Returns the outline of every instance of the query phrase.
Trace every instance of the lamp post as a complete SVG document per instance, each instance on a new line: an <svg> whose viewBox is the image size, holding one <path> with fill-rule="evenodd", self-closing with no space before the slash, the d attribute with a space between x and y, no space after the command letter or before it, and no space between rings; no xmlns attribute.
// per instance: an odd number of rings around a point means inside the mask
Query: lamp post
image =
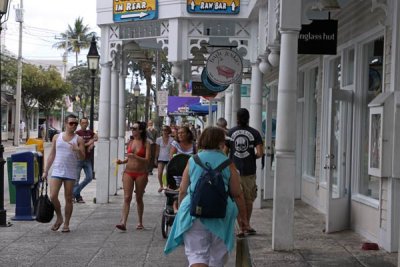
<svg viewBox="0 0 400 267"><path fill-rule="evenodd" d="M87 57L88 67L91 72L91 81L92 79L91 88L91 96L90 117L90 130L94 131L94 117L93 119L94 113L94 93L95 75L99 67L99 61L100 57L97 49L97 45L95 37L93 35L89 51Z"/></svg>
<svg viewBox="0 0 400 267"><path fill-rule="evenodd" d="M138 121L138 116L137 112L138 106L138 101L140 93L140 85L139 87L137 76L136 77L136 83L133 90L134 92L136 108L135 109L135 121Z"/></svg>
<svg viewBox="0 0 400 267"><path fill-rule="evenodd" d="M97 45L96 40L94 35L93 35L91 43L87 57L88 67L88 68L91 72L91 96L90 117L90 124L89 128L93 133L94 131L94 92L95 76L97 71L99 67L99 61L100 57L97 49ZM91 155L91 161L93 173L92 174L93 179L95 179L94 166L94 154L92 150Z"/></svg>
<svg viewBox="0 0 400 267"><path fill-rule="evenodd" d="M152 113L153 101L153 97L154 96L150 95L149 104L149 118L151 121L152 117Z"/></svg>
<svg viewBox="0 0 400 267"><path fill-rule="evenodd" d="M1 43L0 45L0 226L3 227L11 226L11 224L7 222L6 210L4 208L4 166L5 162L3 152L4 154L4 147L2 143L3 122L2 119L3 116L2 111L1 98L2 92L1 69ZM9 0L0 0L0 36L1 38L2 24L3 22L1 21L4 15L7 13L9 4Z"/></svg>

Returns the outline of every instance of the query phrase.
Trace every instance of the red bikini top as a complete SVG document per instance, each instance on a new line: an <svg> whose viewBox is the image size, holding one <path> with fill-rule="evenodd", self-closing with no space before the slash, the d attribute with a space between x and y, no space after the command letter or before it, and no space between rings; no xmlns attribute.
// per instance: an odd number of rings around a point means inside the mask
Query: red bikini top
<svg viewBox="0 0 400 267"><path fill-rule="evenodd" d="M142 146L136 153L137 156L144 158L146 154L145 147L143 144ZM132 151L133 153L132 148L131 144L129 144L127 149L127 153L132 153Z"/></svg>

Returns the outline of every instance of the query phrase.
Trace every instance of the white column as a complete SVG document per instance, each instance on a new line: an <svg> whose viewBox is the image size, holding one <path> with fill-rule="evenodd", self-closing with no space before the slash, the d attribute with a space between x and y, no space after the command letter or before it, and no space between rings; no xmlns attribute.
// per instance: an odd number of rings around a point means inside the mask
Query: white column
<svg viewBox="0 0 400 267"><path fill-rule="evenodd" d="M261 133L262 129L262 74L258 67L259 63L257 61L256 63L252 63L251 85L250 98L250 107L249 111L251 115L250 114L249 125L252 127L256 129Z"/></svg>
<svg viewBox="0 0 400 267"><path fill-rule="evenodd" d="M231 89L232 85L225 91L225 105L224 116L227 122L227 127L229 128L233 127L231 126L232 110L232 93Z"/></svg>
<svg viewBox="0 0 400 267"><path fill-rule="evenodd" d="M126 76L126 71L122 67L119 77L119 120L118 125L119 123L118 130L118 157L119 159L123 159L125 155L125 138L126 128L125 105L125 94L126 80L127 74ZM117 184L117 191L119 190L118 189L122 188L122 174L121 167L118 171Z"/></svg>
<svg viewBox="0 0 400 267"><path fill-rule="evenodd" d="M111 108L110 143L110 159L109 163L110 167L109 172L110 172L109 177L110 177L109 186L109 195L116 195L117 191L117 181L116 166L115 162L118 156L118 126L119 118L118 120L119 112L119 99L118 101L119 93L119 62L116 57L113 62L113 67L111 71Z"/></svg>
<svg viewBox="0 0 400 267"><path fill-rule="evenodd" d="M249 125L254 128L258 130L261 135L262 131L262 74L258 67L259 63L255 61L252 65L251 85L250 98L250 107L249 111L251 115L250 116ZM261 159L257 159L256 163L257 167L256 172L256 181L258 189L257 199L254 202L254 208L262 208L263 190L264 186L263 178L264 178Z"/></svg>
<svg viewBox="0 0 400 267"><path fill-rule="evenodd" d="M293 223L294 201L295 179L295 169L296 115L297 72L298 70L297 56L298 40L298 36L301 26L301 1L281 0L281 17L280 25L281 37L281 49L278 91L277 118L276 145L276 168L274 181L272 247L275 250L293 250Z"/></svg>
<svg viewBox="0 0 400 267"><path fill-rule="evenodd" d="M237 117L236 117L238 108L241 108L241 96L240 85L242 84L233 84L232 97L232 105L231 126L229 127L235 127L237 124Z"/></svg>
<svg viewBox="0 0 400 267"><path fill-rule="evenodd" d="M111 73L111 62L106 62L101 64L101 79L100 90L99 111L98 140L96 148L96 157L95 161L96 175L96 203L108 203L109 199L109 172L110 152L110 117Z"/></svg>

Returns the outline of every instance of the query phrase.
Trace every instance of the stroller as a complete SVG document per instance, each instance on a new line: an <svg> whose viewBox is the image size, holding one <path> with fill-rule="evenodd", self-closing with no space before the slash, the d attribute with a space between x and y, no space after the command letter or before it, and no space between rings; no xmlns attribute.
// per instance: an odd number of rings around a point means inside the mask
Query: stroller
<svg viewBox="0 0 400 267"><path fill-rule="evenodd" d="M166 201L164 209L162 213L161 228L162 236L167 239L168 235L169 229L171 227L174 221L175 215L174 211L173 206L174 201L178 199L178 194L179 194L178 190L182 176L184 170L186 166L188 159L192 156L184 154L178 154L171 159L168 164L166 168L167 187L164 191L166 197Z"/></svg>

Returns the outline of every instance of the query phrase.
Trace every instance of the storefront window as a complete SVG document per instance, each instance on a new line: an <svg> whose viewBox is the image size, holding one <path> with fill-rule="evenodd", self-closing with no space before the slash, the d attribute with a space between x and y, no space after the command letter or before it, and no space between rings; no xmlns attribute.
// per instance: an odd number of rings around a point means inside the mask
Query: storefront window
<svg viewBox="0 0 400 267"><path fill-rule="evenodd" d="M363 142L362 147L362 176L360 189L360 193L375 199L379 199L379 178L374 176L368 175L368 157L374 155L368 155L369 139L369 112L368 105L378 94L382 92L383 49L383 45L384 41L383 38L378 38L364 45L364 51L365 61L367 65L365 69L368 73L365 83L369 86L364 86L365 90L363 94L365 101L363 101L363 129L364 138L362 138ZM374 160L380 160L379 158Z"/></svg>

